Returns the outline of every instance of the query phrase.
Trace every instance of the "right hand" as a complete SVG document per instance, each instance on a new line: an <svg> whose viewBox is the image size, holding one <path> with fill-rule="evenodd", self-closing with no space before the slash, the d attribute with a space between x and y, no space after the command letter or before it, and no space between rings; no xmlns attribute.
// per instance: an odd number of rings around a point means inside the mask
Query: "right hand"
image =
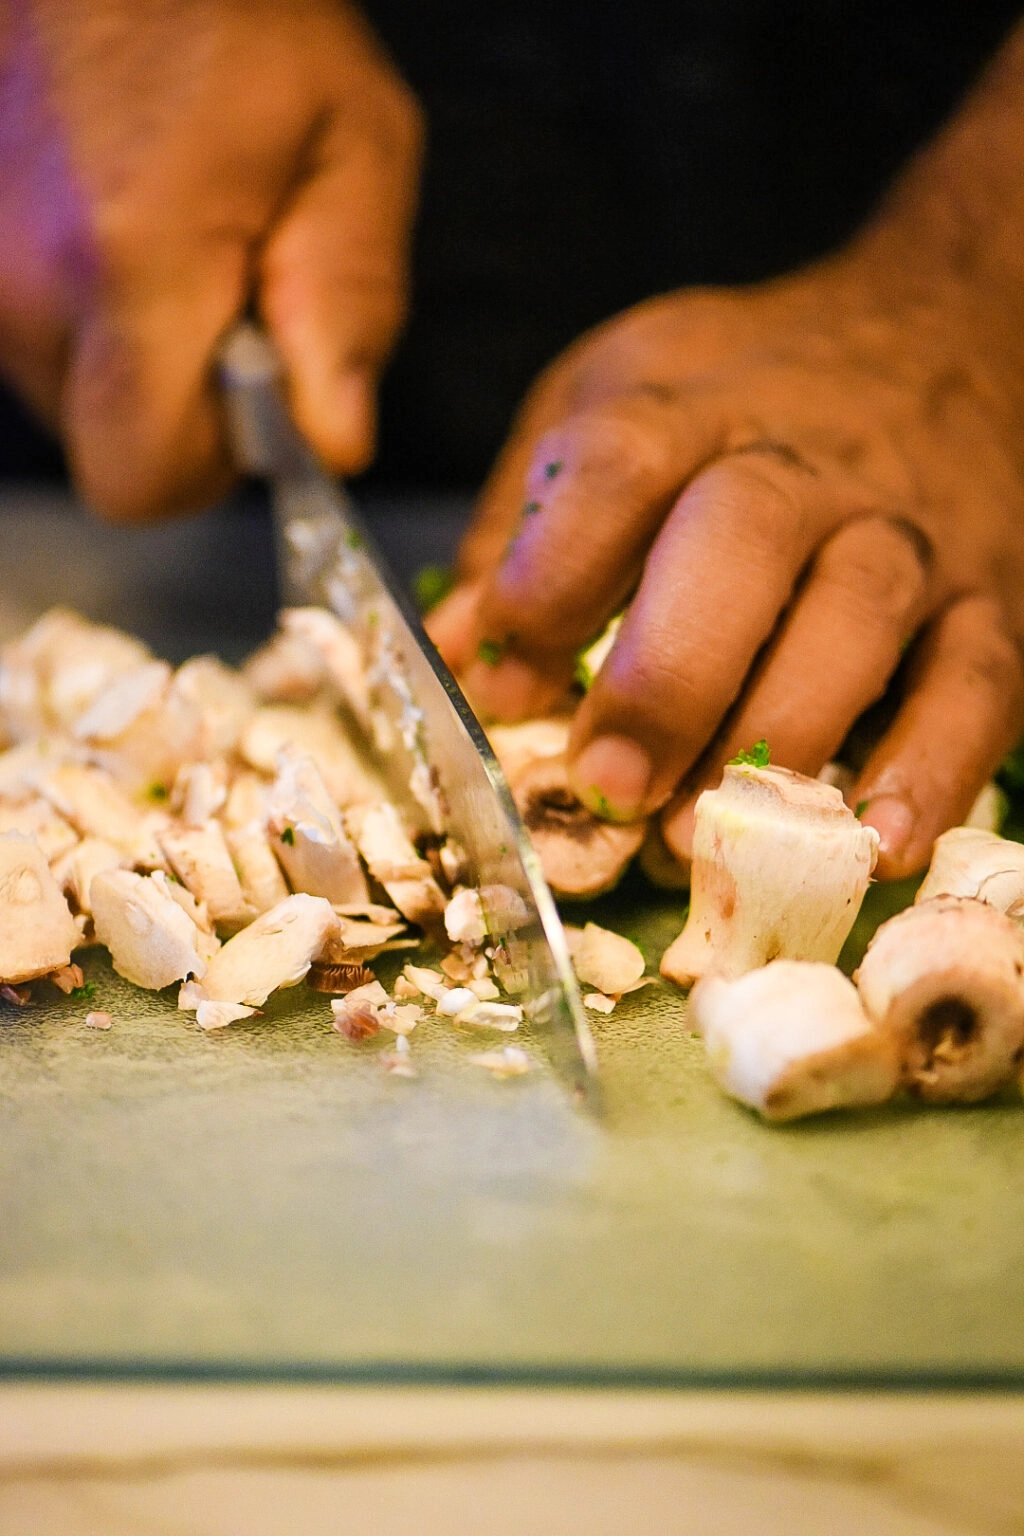
<svg viewBox="0 0 1024 1536"><path fill-rule="evenodd" d="M405 315L409 232L415 205L421 142L420 111L359 15L342 0L95 0L73 5L64 0L0 1L0 369L63 442L79 492L94 509L115 520L135 520L200 505L225 490L233 474L213 371L218 344L252 299L284 358L295 419L323 458L338 473L355 473L373 457L376 382Z"/></svg>

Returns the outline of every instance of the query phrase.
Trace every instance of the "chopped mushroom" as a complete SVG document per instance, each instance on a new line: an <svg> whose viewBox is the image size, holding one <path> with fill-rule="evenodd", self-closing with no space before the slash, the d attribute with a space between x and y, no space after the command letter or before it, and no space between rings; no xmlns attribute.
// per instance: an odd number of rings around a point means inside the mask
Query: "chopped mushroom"
<svg viewBox="0 0 1024 1536"><path fill-rule="evenodd" d="M472 1064L484 1068L499 1080L521 1076L530 1072L531 1064L529 1056L520 1048L508 1045L499 1050L474 1054L469 1059Z"/></svg>
<svg viewBox="0 0 1024 1536"><path fill-rule="evenodd" d="M456 892L444 908L444 925L449 938L452 942L477 946L483 944L487 936L487 926L479 891L471 888L465 888Z"/></svg>
<svg viewBox="0 0 1024 1536"><path fill-rule="evenodd" d="M225 841L235 868L246 906L256 913L265 911L287 896L288 888L263 824L259 822L251 822L243 826L225 828Z"/></svg>
<svg viewBox="0 0 1024 1536"><path fill-rule="evenodd" d="M91 916L90 890L93 878L101 872L125 867L126 859L122 851L103 838L85 837L60 858L51 862L51 871L75 910Z"/></svg>
<svg viewBox="0 0 1024 1536"><path fill-rule="evenodd" d="M970 896L984 902L1016 918L1024 914L1024 845L1003 838L994 832L964 826L951 829L937 839L928 871L915 899L919 903L940 895Z"/></svg>
<svg viewBox="0 0 1024 1536"><path fill-rule="evenodd" d="M697 800L691 884L691 903L687 924L662 958L661 973L685 987L712 969L732 979L778 958L835 962L859 910L877 856L878 832L858 821L835 788L779 767L743 765L727 765L720 788L704 792Z"/></svg>
<svg viewBox="0 0 1024 1536"><path fill-rule="evenodd" d="M284 757L268 797L267 825L278 858L294 891L327 898L332 903L366 902L369 894L358 856L346 832L338 810L314 761L306 756Z"/></svg>
<svg viewBox="0 0 1024 1536"><path fill-rule="evenodd" d="M596 896L612 888L644 841L646 823L616 824L596 818L576 796L569 783L567 765L563 756L543 756L517 769L509 779L513 797L536 848L545 876L555 893L567 898L581 899Z"/></svg>
<svg viewBox="0 0 1024 1536"><path fill-rule="evenodd" d="M403 826L398 811L389 801L377 804L354 807L346 813L346 824L370 872L383 888L400 912L411 922L431 926L445 910L445 898L427 861L420 857Z"/></svg>
<svg viewBox="0 0 1024 1536"><path fill-rule="evenodd" d="M893 1040L900 1056L903 1081L911 1091L929 1102L975 1102L988 1096L1013 1079L1024 1056L1024 932L1008 917L986 902L966 897L937 896L898 914L878 928L855 977L866 1013Z"/></svg>
<svg viewBox="0 0 1024 1536"><path fill-rule="evenodd" d="M179 1007L195 1007L200 998L260 1007L273 991L295 985L304 979L313 961L323 950L336 924L335 914L326 899L305 894L294 894L263 914L229 940L210 961L198 987L189 988L184 1004L179 996Z"/></svg>
<svg viewBox="0 0 1024 1536"><path fill-rule="evenodd" d="M78 942L78 931L66 901L49 868L42 852L33 840L15 831L0 834L0 983L17 985L69 965L72 950Z"/></svg>
<svg viewBox="0 0 1024 1536"><path fill-rule="evenodd" d="M21 800L0 797L0 834L13 830L32 838L51 864L72 850L78 842L78 835L65 819L58 814L48 800L39 795Z"/></svg>
<svg viewBox="0 0 1024 1536"><path fill-rule="evenodd" d="M772 1120L784 1121L831 1109L879 1104L894 1094L899 1082L898 1056L888 1036L875 1029L864 1013L856 988L836 967L818 962L778 960L733 980L710 974L697 984L690 999L691 1018L704 1039L711 1072L724 1091Z"/></svg>
<svg viewBox="0 0 1024 1536"><path fill-rule="evenodd" d="M157 990L190 976L202 977L207 967L202 951L205 946L195 923L161 883L126 869L98 873L91 883L90 896L97 938L110 950L114 970L139 987Z"/></svg>
<svg viewBox="0 0 1024 1536"><path fill-rule="evenodd" d="M159 835L160 845L176 875L199 903L205 906L215 928L229 932L236 931L252 919L253 911L247 903L220 824L212 819L199 827L176 824L167 826Z"/></svg>
<svg viewBox="0 0 1024 1536"><path fill-rule="evenodd" d="M580 981L595 988L602 993L617 997L634 989L643 977L645 966L644 956L636 945L623 936L592 923L587 923L583 929L566 928L566 932L574 968Z"/></svg>

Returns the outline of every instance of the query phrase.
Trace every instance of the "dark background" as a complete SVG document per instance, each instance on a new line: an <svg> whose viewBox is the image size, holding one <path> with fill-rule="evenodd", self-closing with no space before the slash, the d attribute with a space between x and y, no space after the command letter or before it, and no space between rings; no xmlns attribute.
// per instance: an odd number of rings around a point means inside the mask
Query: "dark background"
<svg viewBox="0 0 1024 1536"><path fill-rule="evenodd" d="M384 388L381 448L370 486L469 487L479 482L500 442L515 404L534 374L580 331L642 297L690 282L742 282L786 270L840 243L861 220L904 160L947 117L1020 11L1018 0L983 0L957 5L839 0L458 0L367 0L365 8L426 108L431 136L417 239L414 314ZM59 454L9 397L0 401L0 474L35 478L60 473Z"/></svg>

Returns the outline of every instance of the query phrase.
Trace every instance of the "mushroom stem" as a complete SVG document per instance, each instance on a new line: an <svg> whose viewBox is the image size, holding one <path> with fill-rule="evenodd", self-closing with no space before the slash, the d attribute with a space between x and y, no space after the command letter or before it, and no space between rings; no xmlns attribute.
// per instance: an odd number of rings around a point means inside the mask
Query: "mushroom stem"
<svg viewBox="0 0 1024 1536"><path fill-rule="evenodd" d="M1008 840L991 831L964 826L951 829L937 839L928 871L916 897L918 904L942 895L972 897L1014 917L1024 915L1024 845Z"/></svg>
<svg viewBox="0 0 1024 1536"><path fill-rule="evenodd" d="M890 1040L870 1025L853 984L835 967L822 963L779 960L731 982L720 976L707 976L695 988L690 1001L691 1017L705 1041L710 1069L723 1090L771 1120L784 1121L824 1110L881 1103L892 1095L899 1082L898 1058Z"/></svg>
<svg viewBox="0 0 1024 1536"><path fill-rule="evenodd" d="M685 928L663 956L661 973L685 986L712 970L734 978L778 958L835 962L855 919L875 864L879 837L873 828L862 826L833 787L782 768L727 765L720 788L702 793L697 802L691 878L691 908Z"/></svg>
<svg viewBox="0 0 1024 1536"><path fill-rule="evenodd" d="M1024 934L1012 920L983 901L966 897L938 896L911 907L880 926L855 977L864 1008L879 1029L891 1037L900 1056L903 1081L910 1090L929 1102L973 1102L983 1099L1011 1080L1024 1057Z"/></svg>

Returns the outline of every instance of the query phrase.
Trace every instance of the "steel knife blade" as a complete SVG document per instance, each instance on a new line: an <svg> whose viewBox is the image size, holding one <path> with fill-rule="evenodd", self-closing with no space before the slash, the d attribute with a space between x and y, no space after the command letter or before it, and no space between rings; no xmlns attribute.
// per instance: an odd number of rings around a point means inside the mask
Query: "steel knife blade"
<svg viewBox="0 0 1024 1536"><path fill-rule="evenodd" d="M273 509L284 600L290 604L322 604L341 618L359 646L368 693L361 723L375 764L413 832L448 836L464 854L469 881L478 888L504 986L519 994L532 1027L542 1038L553 1063L578 1099L597 1110L600 1100L595 1049L557 908L503 773L476 718L453 677L424 632L401 585L391 576L348 492L325 471L290 419L281 387L282 369L274 347L258 326L244 321L233 330L220 352L221 378L236 458L242 468L267 480Z"/></svg>

